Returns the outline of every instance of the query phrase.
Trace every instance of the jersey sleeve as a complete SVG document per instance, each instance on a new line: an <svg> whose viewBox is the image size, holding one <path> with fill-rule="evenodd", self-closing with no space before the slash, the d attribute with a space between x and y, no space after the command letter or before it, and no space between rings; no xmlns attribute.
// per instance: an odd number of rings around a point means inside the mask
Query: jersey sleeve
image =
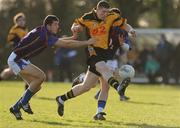
<svg viewBox="0 0 180 128"><path fill-rule="evenodd" d="M84 27L85 26L86 26L84 19L81 17L82 18L75 19L74 23L78 24Z"/></svg>
<svg viewBox="0 0 180 128"><path fill-rule="evenodd" d="M16 37L17 37L15 34L11 33L9 33L7 37L7 42L9 43L13 41L14 42Z"/></svg>
<svg viewBox="0 0 180 128"><path fill-rule="evenodd" d="M10 30L7 36L7 41L8 43L12 42L16 42L17 41L17 37L19 41L20 39L17 34L18 33L17 29L13 26Z"/></svg>
<svg viewBox="0 0 180 128"><path fill-rule="evenodd" d="M51 47L57 42L59 38L55 36L51 35L50 37L49 35L48 42L48 46Z"/></svg>
<svg viewBox="0 0 180 128"><path fill-rule="evenodd" d="M124 24L127 23L127 19L125 18L120 17L118 18L114 21L113 26L118 26L122 28L123 28Z"/></svg>
<svg viewBox="0 0 180 128"><path fill-rule="evenodd" d="M11 29L8 34L7 39L8 44L9 42L13 42L18 43L27 33L27 29L17 28L19 27L15 27L11 28Z"/></svg>
<svg viewBox="0 0 180 128"><path fill-rule="evenodd" d="M89 23L88 21L92 21L94 18L93 12L92 11L88 13L86 13L79 18L75 19L74 23L78 24L84 27L86 27L90 24Z"/></svg>

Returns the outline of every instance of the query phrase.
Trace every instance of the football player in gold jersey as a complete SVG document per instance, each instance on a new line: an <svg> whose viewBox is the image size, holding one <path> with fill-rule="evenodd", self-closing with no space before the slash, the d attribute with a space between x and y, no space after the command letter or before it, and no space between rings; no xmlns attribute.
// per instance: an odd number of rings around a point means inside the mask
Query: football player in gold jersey
<svg viewBox="0 0 180 128"><path fill-rule="evenodd" d="M116 26L116 21L112 26L110 32L110 40L112 44L111 47L112 48L108 50L113 52L109 52L111 53L109 54L113 56L106 62L110 69L112 70L115 77L118 78L119 81L125 81L122 83L126 84L126 86L127 88L130 82L130 77L122 79L119 75L117 68L118 68L118 65L116 60L114 60L114 54L116 54L119 50L124 53L125 52L129 52L127 51L131 50L131 42L128 36L128 33L124 30L123 26ZM105 80L100 77L100 86L102 87L97 93L95 96L95 99L99 100L98 101L97 113L101 113L102 114L106 105L106 103L108 96L108 92L109 88L108 84ZM83 83L85 77L85 73L81 73L78 77L76 77L73 81L72 87L77 85L81 83ZM125 88L121 90L119 94L120 96L120 100L123 101L129 100L129 97L125 96L125 94L126 88ZM125 33L123 34L125 38L125 43L122 42L124 44L119 44L121 41L118 42L116 39L116 37L119 33L121 35L120 33ZM112 11L121 15L121 11L117 8L111 8L110 11ZM97 114L94 118L99 120L104 118L102 116L98 118L98 116ZM132 34L134 34L133 36L135 37L135 33ZM120 53L119 55L121 55Z"/></svg>
<svg viewBox="0 0 180 128"><path fill-rule="evenodd" d="M14 24L9 31L7 38L7 42L9 46L10 45L12 48L13 49L17 46L21 39L27 34L28 30L26 26L26 18L24 13L17 13L14 17L13 19L14 23ZM0 77L1 80L5 80L14 75L13 71L9 68L6 68L1 72ZM28 87L27 83L26 85L25 83L25 89L29 88Z"/></svg>
<svg viewBox="0 0 180 128"><path fill-rule="evenodd" d="M64 111L64 102L69 99L73 98L86 92L90 90L96 84L100 77L104 80L111 86L119 93L124 87L125 89L124 84L121 84L114 78L113 73L106 64L106 62L109 58L109 50L112 46L109 40L109 32L112 25L116 22L117 25L122 26L128 31L132 31L132 27L128 26L125 22L126 20L120 17L120 15L114 12L109 11L110 7L109 3L105 1L100 1L97 5L96 9L94 9L90 12L89 13L85 13L81 18L76 19L74 24L73 24L71 29L73 33L82 31L84 27L85 31L86 29L87 37L89 38L91 37L96 38L97 43L88 46L86 50L87 54L87 58L88 70L86 74L85 79L82 83L75 86L69 91L63 95L55 97L58 104L58 114L63 117ZM105 114L103 113L97 113L94 117L99 116L103 117L101 119L106 119L102 116ZM102 105L105 106L105 104L103 101ZM107 84L102 84L105 85ZM104 88L106 87L101 87Z"/></svg>

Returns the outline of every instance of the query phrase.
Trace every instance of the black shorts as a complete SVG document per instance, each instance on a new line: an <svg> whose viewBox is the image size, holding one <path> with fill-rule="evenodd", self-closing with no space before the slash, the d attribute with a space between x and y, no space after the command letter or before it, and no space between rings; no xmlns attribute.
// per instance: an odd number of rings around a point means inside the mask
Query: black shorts
<svg viewBox="0 0 180 128"><path fill-rule="evenodd" d="M112 59L112 52L108 49L104 49L96 47L89 47L85 50L87 50L87 58L88 58L87 60L88 70L99 76L101 76L101 75L96 69L95 63L96 64L98 62L102 61L107 62L107 59L108 61L111 57Z"/></svg>
<svg viewBox="0 0 180 128"><path fill-rule="evenodd" d="M99 76L101 76L101 75L96 69L95 63L96 64L98 62L102 61L106 62L107 61L99 56L94 55L94 56L89 57L87 61L88 69L90 71L95 74Z"/></svg>

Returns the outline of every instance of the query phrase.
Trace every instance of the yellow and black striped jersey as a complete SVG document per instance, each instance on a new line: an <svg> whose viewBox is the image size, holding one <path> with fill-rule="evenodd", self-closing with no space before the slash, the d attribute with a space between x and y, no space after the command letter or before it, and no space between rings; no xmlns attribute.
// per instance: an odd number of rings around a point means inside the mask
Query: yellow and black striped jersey
<svg viewBox="0 0 180 128"><path fill-rule="evenodd" d="M12 27L9 32L7 37L7 41L8 43L12 43L13 47L15 47L20 41L27 33L28 31L26 27L23 27L17 26L16 25Z"/></svg>
<svg viewBox="0 0 180 128"><path fill-rule="evenodd" d="M126 21L127 20L123 18L118 14L114 12L110 12L104 21L101 20L97 18L97 16L95 11L94 8L91 12L87 13L86 13L80 18L75 20L75 23L79 24L85 27L86 28L87 36L90 37L88 38L93 37L97 39L97 43L92 45L94 47L104 49L108 49L109 41L109 33L111 26L123 26L123 25Z"/></svg>

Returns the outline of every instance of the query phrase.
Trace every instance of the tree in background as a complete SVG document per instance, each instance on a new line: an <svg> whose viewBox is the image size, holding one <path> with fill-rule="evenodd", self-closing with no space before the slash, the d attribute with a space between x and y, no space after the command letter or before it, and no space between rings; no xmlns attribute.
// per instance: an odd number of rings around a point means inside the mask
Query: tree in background
<svg viewBox="0 0 180 128"><path fill-rule="evenodd" d="M162 0L158 1L160 2L160 8L159 13L161 25L162 28L175 28L179 27L180 29L180 0Z"/></svg>
<svg viewBox="0 0 180 128"><path fill-rule="evenodd" d="M75 18L80 16L86 12L90 11L96 5L99 0L0 0L0 28L4 31L0 31L0 48L5 46L6 42L6 37L10 26L13 24L12 19L14 15L18 12L24 12L27 16L27 23L29 27L30 31L34 26L41 25L43 18L48 14L54 14L60 17L62 30L59 34L71 34L70 28L72 23ZM123 13L123 17L127 17L128 21L133 27L141 27L140 20L146 21L149 25L145 27L160 28L166 28L170 27L175 28L180 27L180 0L107 0L113 5L111 6L120 8ZM49 60L53 58L53 54L48 52L41 56L35 61L38 63L42 60L47 60L47 65L52 66L47 59L47 55ZM1 63L6 63L7 57L9 55L9 51L7 48L3 53L3 57ZM78 62L85 62L85 56L78 56L77 59ZM79 65L75 65L78 71L82 69ZM81 49L77 51L81 54L85 52ZM84 38L84 35L80 36Z"/></svg>

